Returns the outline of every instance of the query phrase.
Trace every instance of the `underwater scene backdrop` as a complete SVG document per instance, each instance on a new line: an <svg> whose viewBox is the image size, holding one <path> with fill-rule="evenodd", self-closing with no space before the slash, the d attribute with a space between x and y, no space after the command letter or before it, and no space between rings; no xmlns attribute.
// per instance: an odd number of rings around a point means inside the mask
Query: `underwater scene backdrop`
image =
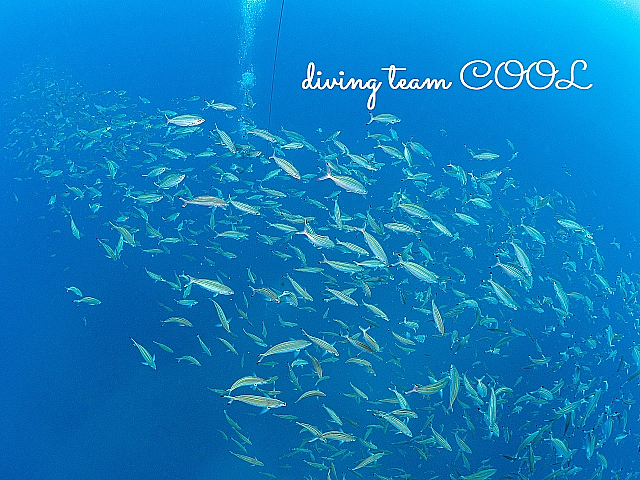
<svg viewBox="0 0 640 480"><path fill-rule="evenodd" d="M640 441L638 395L640 376L639 311L639 106L640 7L637 2L446 2L340 1L279 2L246 0L210 2L7 2L0 14L3 57L0 72L4 177L0 199L4 216L1 295L3 308L0 479L203 479L216 478L338 479L637 478Z"/></svg>

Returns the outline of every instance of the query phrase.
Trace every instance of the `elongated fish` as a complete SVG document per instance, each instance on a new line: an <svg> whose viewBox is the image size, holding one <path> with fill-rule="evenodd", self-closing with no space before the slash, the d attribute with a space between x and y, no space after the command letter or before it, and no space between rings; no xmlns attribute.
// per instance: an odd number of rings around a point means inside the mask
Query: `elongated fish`
<svg viewBox="0 0 640 480"><path fill-rule="evenodd" d="M324 176L317 179L317 181L320 181L328 179L332 180L337 186L347 191L348 192L364 195L368 194L366 188L357 180L351 177L345 176L333 175L331 172L329 167L327 167L327 174Z"/></svg>
<svg viewBox="0 0 640 480"><path fill-rule="evenodd" d="M280 353L286 353L290 352L299 351L311 345L312 342L305 340L289 340L276 345L268 349L265 353L259 354L258 364L267 356Z"/></svg>
<svg viewBox="0 0 640 480"><path fill-rule="evenodd" d="M156 370L155 357L155 355L151 356L149 352L146 349L146 348L139 344L132 338L131 339L134 344L138 349L144 360L143 364L149 366L155 370Z"/></svg>
<svg viewBox="0 0 640 480"><path fill-rule="evenodd" d="M214 294L214 296L219 294L224 295L233 295L234 291L229 287L219 282L213 280L205 279L200 279L188 276L187 277L189 280L187 286L195 284L208 291Z"/></svg>
<svg viewBox="0 0 640 480"><path fill-rule="evenodd" d="M206 120L202 117L197 115L190 115L192 114L185 115L181 115L170 118L165 114L167 125L172 124L181 127L185 127L196 126L201 124Z"/></svg>
<svg viewBox="0 0 640 480"><path fill-rule="evenodd" d="M229 399L229 405L234 401L238 401L249 405L256 406L268 409L277 408L286 406L286 402L280 400L275 398L268 397L256 395L239 395L235 396L225 395L223 397Z"/></svg>

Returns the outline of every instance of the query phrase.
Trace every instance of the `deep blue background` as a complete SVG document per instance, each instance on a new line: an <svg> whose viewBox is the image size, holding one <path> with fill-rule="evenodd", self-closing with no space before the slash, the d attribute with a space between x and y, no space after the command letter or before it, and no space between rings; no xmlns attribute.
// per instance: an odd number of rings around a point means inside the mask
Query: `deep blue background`
<svg viewBox="0 0 640 480"><path fill-rule="evenodd" d="M350 145L363 145L361 126L368 121L366 93L304 91L299 87L311 60L329 76L343 69L347 76L385 79L380 68L393 64L407 68L407 76L445 78L454 84L448 91L393 92L382 86L375 113L392 112L403 119L395 130L430 144L446 129L448 140L432 153L444 159L464 154L464 147L506 149L505 138L512 140L521 154L508 174L528 185L543 185L545 193L556 189L577 202L583 225L604 225L607 234L621 243L620 252L605 244L604 254L613 269L624 264L624 271L636 270L638 253L640 172L637 143L640 126L638 83L640 76L640 11L637 2L536 2L528 6L509 2L369 2L349 1L287 2L284 9L273 93L271 126L299 131L315 142L339 128ZM220 402L201 386L227 383L209 371L187 371L171 364L163 375L146 368L133 368L129 337L149 339L143 320L163 315L156 301L167 289L128 273L127 264L148 266L149 260L133 249L123 262L102 262L102 249L92 243L79 246L68 235L67 220L47 212L48 191L39 192L37 182L18 181L7 157L0 199L3 216L0 296L4 314L0 339L0 478L211 478L211 472L231 473L215 459L231 457L209 439L218 434ZM240 105L238 50L242 19L239 2L117 2L7 2L0 12L0 42L3 46L0 89L5 100L15 91L26 65L46 64L92 91L125 89L131 97L144 96L161 109L194 95ZM566 79L572 60L585 59L589 69L578 74L577 82L594 84L590 90L532 90L525 85L512 92L492 87L480 92L466 90L457 79L461 66L476 58L494 64L516 58L526 65L540 59L551 59ZM252 57L257 83L252 93L257 105L251 116L262 127L267 121L280 2L267 2L256 26ZM103 305L95 310L77 308L63 286L80 285L85 295L102 293ZM245 422L253 440L270 434L268 420L251 427ZM263 458L270 454L263 444L256 453ZM3 113L3 131L12 129Z"/></svg>

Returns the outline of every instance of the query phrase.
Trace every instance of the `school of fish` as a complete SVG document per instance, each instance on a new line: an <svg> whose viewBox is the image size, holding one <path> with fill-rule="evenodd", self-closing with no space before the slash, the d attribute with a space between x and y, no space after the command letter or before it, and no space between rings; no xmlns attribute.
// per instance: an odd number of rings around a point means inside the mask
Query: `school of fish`
<svg viewBox="0 0 640 480"><path fill-rule="evenodd" d="M211 370L215 384L207 385L220 426L212 435L229 453L229 460L269 478L339 479L361 477L417 479L558 478L594 479L638 477L610 454L618 447L637 452L640 442L635 394L640 378L640 344L637 340L640 276L623 266L606 264L603 251L620 247L605 229L588 224L570 198L510 176L510 162L524 158L509 139L490 150L460 147L458 158L438 158L439 143L447 140L442 132L420 138L402 130L401 118L386 112L327 135L318 124L267 130L230 104L191 96L169 109L123 91L92 92L49 69L24 74L12 97L24 114L11 119L5 148L24 172L21 178L47 191L48 207L71 242L95 243L102 254L86 261L123 263L134 248L149 258L146 267L125 270L138 281L164 283L166 316L154 319L155 336L121 339L132 368L148 368L149 375L160 375L169 363ZM283 434L274 457L258 458L254 445L271 441L250 435L252 423L267 422ZM84 297L79 287L66 287L80 308L100 308L106 298ZM173 353L175 339L189 339L192 349Z"/></svg>

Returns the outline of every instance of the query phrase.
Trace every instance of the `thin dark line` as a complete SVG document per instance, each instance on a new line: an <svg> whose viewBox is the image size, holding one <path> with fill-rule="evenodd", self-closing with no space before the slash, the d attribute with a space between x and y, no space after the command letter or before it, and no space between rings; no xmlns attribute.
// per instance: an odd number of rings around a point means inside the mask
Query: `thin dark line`
<svg viewBox="0 0 640 480"><path fill-rule="evenodd" d="M283 12L284 6L284 0L282 0L281 10L280 14L278 30L275 50L273 67L271 89L270 100L269 104L268 127L267 131L271 130L270 129L270 125L272 108L272 103L274 86L276 65L278 49L280 33Z"/></svg>

